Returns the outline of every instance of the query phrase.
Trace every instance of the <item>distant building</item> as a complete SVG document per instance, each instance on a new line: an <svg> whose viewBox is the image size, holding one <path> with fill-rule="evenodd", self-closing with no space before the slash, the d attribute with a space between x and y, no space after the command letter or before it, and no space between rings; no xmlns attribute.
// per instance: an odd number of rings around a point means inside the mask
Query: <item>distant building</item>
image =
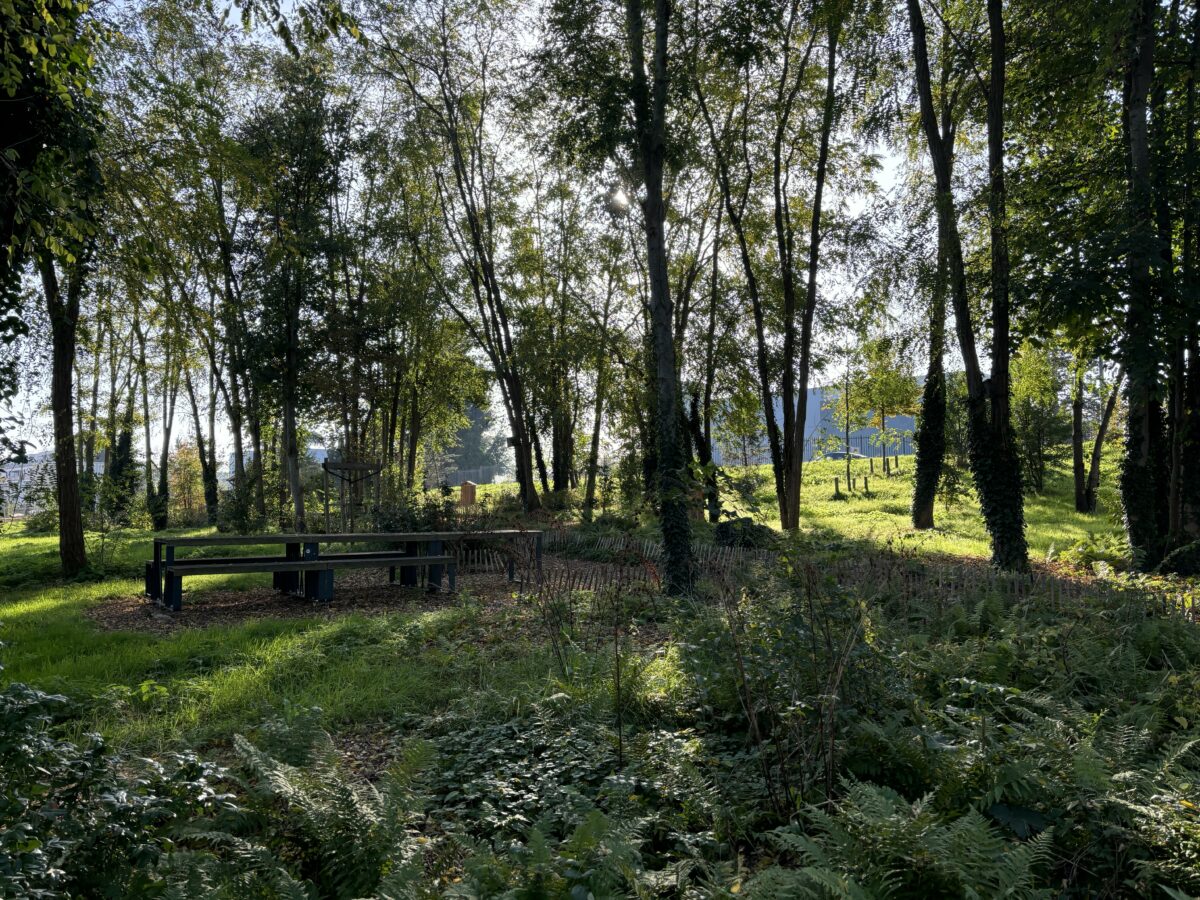
<svg viewBox="0 0 1200 900"><path fill-rule="evenodd" d="M810 388L807 393L803 459L809 461L819 457L828 437L832 436L832 442L840 450L845 443L843 432L832 411L825 408L826 401L836 399L839 388L832 386ZM884 453L906 455L913 452L911 435L915 429L915 418L909 415L887 416L887 428L892 438L886 448L878 440L879 428L872 426L851 430L848 449L868 457L881 457ZM751 454L751 462L769 463L768 451L764 447ZM782 399L775 398L775 419L781 426L783 419ZM714 449L714 462L723 462L720 447ZM736 455L730 454L730 462L741 462Z"/></svg>
<svg viewBox="0 0 1200 900"><path fill-rule="evenodd" d="M306 451L307 460L313 465L319 467L328 459L337 459L339 451L315 446L309 446ZM228 488L232 486L235 467L235 457L231 451L227 456L223 466L218 472L218 481L223 488ZM254 451L247 447L243 452L243 464L248 472L251 468L254 458Z"/></svg>

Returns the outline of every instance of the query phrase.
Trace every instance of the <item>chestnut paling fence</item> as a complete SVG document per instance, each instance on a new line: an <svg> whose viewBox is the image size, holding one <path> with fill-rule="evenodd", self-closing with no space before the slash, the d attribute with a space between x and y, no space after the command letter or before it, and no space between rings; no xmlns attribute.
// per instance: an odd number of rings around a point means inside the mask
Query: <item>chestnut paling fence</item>
<svg viewBox="0 0 1200 900"><path fill-rule="evenodd" d="M855 593L863 597L902 603L931 600L941 604L972 603L993 595L1010 602L1036 597L1065 611L1084 600L1124 609L1129 616L1143 616L1151 612L1183 616L1193 621L1200 617L1195 590L1185 585L1150 581L1115 581L1078 576L1042 568L1022 574L1000 572L980 561L927 560L883 549L824 558L815 566L798 551L777 551L698 544L694 547L699 577L727 585L752 576L762 566L783 561L811 578ZM532 542L522 542L514 563L522 591L597 591L613 586L658 587L663 549L658 541L621 534L597 534L570 527L554 527L543 534L544 553L569 560L565 565L548 560L539 583L534 572ZM469 570L498 572L505 571L513 554L499 549L478 548L461 550L460 565Z"/></svg>

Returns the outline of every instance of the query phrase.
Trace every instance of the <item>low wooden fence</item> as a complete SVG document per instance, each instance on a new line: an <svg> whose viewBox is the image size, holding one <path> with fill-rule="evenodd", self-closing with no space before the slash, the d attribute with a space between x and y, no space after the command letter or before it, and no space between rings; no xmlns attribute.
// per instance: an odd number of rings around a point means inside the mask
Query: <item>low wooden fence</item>
<svg viewBox="0 0 1200 900"><path fill-rule="evenodd" d="M1129 615L1145 615L1148 611L1200 620L1197 589L1184 582L1174 582L1100 579L1042 567L1023 574L1000 572L982 561L930 560L884 551L826 558L814 563L800 555L774 551L696 544L694 550L700 577L729 582L751 576L758 567L784 561L815 581L855 592L863 597L900 601L933 600L943 603L974 603L993 595L1009 603L1036 597L1065 611L1084 600L1126 609ZM595 535L572 528L556 528L545 532L546 552L574 558L574 566L548 568L543 583L547 590L598 590L614 585L644 585L657 587L663 552L661 542L624 535Z"/></svg>

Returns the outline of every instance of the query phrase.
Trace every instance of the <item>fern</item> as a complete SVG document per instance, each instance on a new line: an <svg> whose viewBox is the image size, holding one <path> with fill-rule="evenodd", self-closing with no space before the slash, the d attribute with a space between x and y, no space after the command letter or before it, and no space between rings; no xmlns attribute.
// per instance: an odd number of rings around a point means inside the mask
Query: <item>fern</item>
<svg viewBox="0 0 1200 900"><path fill-rule="evenodd" d="M861 782L845 784L846 795L832 810L807 809L808 834L791 827L771 832L770 840L785 857L796 859L800 866L785 872L777 867L751 882L755 895L774 896L851 897L1049 897L1051 892L1038 888L1038 873L1048 861L1051 840L1049 831L1022 845L1006 839L975 810L943 821L927 798L911 803L889 789Z"/></svg>

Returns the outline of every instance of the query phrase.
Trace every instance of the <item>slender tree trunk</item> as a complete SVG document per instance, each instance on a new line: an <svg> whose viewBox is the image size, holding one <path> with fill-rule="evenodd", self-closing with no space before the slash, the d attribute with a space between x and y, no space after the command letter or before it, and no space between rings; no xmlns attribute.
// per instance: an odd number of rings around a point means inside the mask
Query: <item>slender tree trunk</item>
<svg viewBox="0 0 1200 900"><path fill-rule="evenodd" d="M39 262L52 339L51 401L54 416L56 493L59 519L59 553L64 576L73 577L87 567L74 439L74 393L72 384L83 270L83 263L77 260L68 281L66 298L62 296L55 264L48 252L42 252Z"/></svg>
<svg viewBox="0 0 1200 900"><path fill-rule="evenodd" d="M590 522L593 517L599 460L600 441L604 407L604 397L608 387L608 332L611 304L614 293L613 279L610 274L605 298L596 361L596 379L591 438L586 475L585 494L582 513L584 522Z"/></svg>
<svg viewBox="0 0 1200 900"><path fill-rule="evenodd" d="M626 21L639 159L646 195L642 203L651 304L650 311L657 408L660 521L665 552L666 588L672 594L689 594L693 585L693 561L680 428L679 395L664 226L663 172L666 153L666 107L668 91L668 44L670 0L654 0L654 49L652 65L653 85L648 84L644 42L643 0L625 0Z"/></svg>
<svg viewBox="0 0 1200 900"><path fill-rule="evenodd" d="M135 314L134 332L138 345L138 360L140 387L140 393L143 421L143 438L145 447L144 462L144 477L147 508L151 517L152 527L156 530L161 530L158 524L160 517L158 509L159 502L154 475L154 455L152 441L152 423L149 402L149 376L146 355L146 337Z"/></svg>
<svg viewBox="0 0 1200 900"><path fill-rule="evenodd" d="M1072 391L1072 453L1075 509L1079 512L1087 512L1087 479L1084 458L1084 419L1083 415L1084 399L1084 368L1082 361L1076 360Z"/></svg>
<svg viewBox="0 0 1200 900"><path fill-rule="evenodd" d="M785 437L784 455L786 475L786 520L781 523L785 529L794 530L798 528L808 393L812 364L813 325L818 298L818 278L820 259L822 205L830 152L830 143L836 112L836 63L841 24L840 14L834 13L828 26L828 38L825 94L811 213L806 289L801 319L799 355L799 372L796 385L790 434ZM785 385L790 382L792 375L790 368L784 373Z"/></svg>
<svg viewBox="0 0 1200 900"><path fill-rule="evenodd" d="M410 400L409 429L409 437L406 464L405 485L408 491L412 491L415 486L416 465L420 443L422 424L418 400L418 394L416 386L412 386Z"/></svg>
<svg viewBox="0 0 1200 900"><path fill-rule="evenodd" d="M716 339L719 286L722 219L721 208L718 207L712 254L712 264L709 297L709 314L706 332L703 394L701 412L701 425L698 440L703 443L707 460L705 471L705 493L708 509L708 517L711 524L719 524L721 509L717 468L713 463L711 426L712 428L712 399L716 374Z"/></svg>
<svg viewBox="0 0 1200 900"><path fill-rule="evenodd" d="M166 377L163 386L162 410L163 434L158 470L158 484L157 497L159 518L155 519L153 527L157 530L167 529L169 523L170 494L169 466L171 439L173 431L175 410L179 384L179 374L168 348Z"/></svg>
<svg viewBox="0 0 1200 900"><path fill-rule="evenodd" d="M305 508L300 469L301 461L297 421L299 349L298 343L299 315L299 304L297 303L288 311L287 332L284 366L283 401L283 433L286 479L293 509L293 527L298 534L307 531Z"/></svg>
<svg viewBox="0 0 1200 900"><path fill-rule="evenodd" d="M1100 469L1104 442L1122 385L1124 371L1119 371L1104 405L1091 453L1085 499L1085 512L1094 513L1097 508L1097 500L1100 481Z"/></svg>
<svg viewBox="0 0 1200 900"><path fill-rule="evenodd" d="M200 465L207 523L214 526L218 520L218 487L216 471L215 448L211 443L206 446L200 415L190 371L185 370L185 384L189 399L193 417L193 425Z"/></svg>
<svg viewBox="0 0 1200 900"><path fill-rule="evenodd" d="M540 437L536 429L531 422L527 426L528 433L531 435L538 474L543 493L550 493L550 486L546 464L542 448Z"/></svg>

